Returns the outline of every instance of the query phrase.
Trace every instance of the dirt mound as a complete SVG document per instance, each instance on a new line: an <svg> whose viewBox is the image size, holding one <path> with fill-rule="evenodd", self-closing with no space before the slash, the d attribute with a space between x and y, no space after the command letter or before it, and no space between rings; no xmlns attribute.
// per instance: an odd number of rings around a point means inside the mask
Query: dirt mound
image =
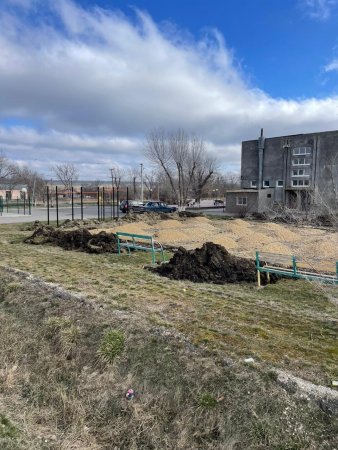
<svg viewBox="0 0 338 450"><path fill-rule="evenodd" d="M193 250L187 250L181 247L178 250L167 264L164 264L152 270L163 276L173 279L181 280L185 279L195 282L210 282L218 284L246 282L255 283L257 279L255 264L253 260L237 257L232 255L222 246L211 242L207 242L200 248ZM266 283L266 276L262 272L262 284ZM276 281L277 277L271 275L271 281Z"/></svg>
<svg viewBox="0 0 338 450"><path fill-rule="evenodd" d="M67 250L80 250L92 253L97 253L110 252L117 253L117 242L114 234L103 231L93 236L86 228L82 228L67 230L46 225L39 226L30 237L26 238L24 242L30 244L41 245L50 243L61 247Z"/></svg>

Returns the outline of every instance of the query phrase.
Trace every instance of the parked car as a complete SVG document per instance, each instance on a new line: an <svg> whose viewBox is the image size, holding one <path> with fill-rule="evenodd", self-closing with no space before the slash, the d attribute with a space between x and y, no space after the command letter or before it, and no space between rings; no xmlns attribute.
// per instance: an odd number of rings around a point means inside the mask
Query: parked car
<svg viewBox="0 0 338 450"><path fill-rule="evenodd" d="M120 210L124 213L126 213L128 211L135 211L135 212L142 207L143 207L144 203L142 201L138 200L122 200L120 203Z"/></svg>
<svg viewBox="0 0 338 450"><path fill-rule="evenodd" d="M167 213L171 213L177 211L177 208L172 206L168 206L166 203L158 201L148 201L144 206L140 208L140 212L154 212Z"/></svg>

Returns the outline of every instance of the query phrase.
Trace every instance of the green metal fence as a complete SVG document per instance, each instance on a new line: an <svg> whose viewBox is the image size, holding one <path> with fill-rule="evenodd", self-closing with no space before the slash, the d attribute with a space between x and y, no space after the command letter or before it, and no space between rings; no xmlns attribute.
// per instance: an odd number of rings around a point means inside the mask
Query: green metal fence
<svg viewBox="0 0 338 450"><path fill-rule="evenodd" d="M30 197L21 199L21 198L12 199L4 198L0 195L0 215L3 215L3 213L19 214L24 215L30 215L31 213L31 202Z"/></svg>
<svg viewBox="0 0 338 450"><path fill-rule="evenodd" d="M269 280L269 273L299 279L304 279L321 282L323 283L338 284L338 261L335 262L335 267L332 267L332 272L336 271L334 276L334 274L321 273L314 268L313 270L308 270L300 269L297 264L301 262L300 258L293 256L283 255L256 251L256 264L258 284L260 287L260 275L262 272L266 272Z"/></svg>

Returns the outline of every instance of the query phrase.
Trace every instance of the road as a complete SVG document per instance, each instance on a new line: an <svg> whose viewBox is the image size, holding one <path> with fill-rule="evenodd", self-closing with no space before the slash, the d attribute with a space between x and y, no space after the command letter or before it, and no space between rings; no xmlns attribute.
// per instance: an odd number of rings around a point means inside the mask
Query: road
<svg viewBox="0 0 338 450"><path fill-rule="evenodd" d="M37 220L45 222L47 219L47 209L37 207L32 209L32 215L12 213L4 213L0 218L0 224L13 223L26 223L33 222ZM227 214L223 212L223 208L202 209L192 208L188 211L205 214L224 216ZM87 206L83 208L83 219L97 219L98 215L97 206ZM72 212L71 207L59 207L59 221L63 221L67 219L72 219ZM81 207L74 207L74 219L81 219ZM56 221L56 208L50 208L50 221ZM110 219L112 214L110 206L105 206L105 218ZM119 217L123 217L125 215L119 211ZM115 218L117 215L117 208L115 208Z"/></svg>

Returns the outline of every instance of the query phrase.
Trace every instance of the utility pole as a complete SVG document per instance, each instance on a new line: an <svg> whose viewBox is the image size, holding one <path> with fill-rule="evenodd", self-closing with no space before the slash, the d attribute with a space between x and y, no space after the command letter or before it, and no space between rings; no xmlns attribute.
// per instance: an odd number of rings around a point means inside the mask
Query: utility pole
<svg viewBox="0 0 338 450"><path fill-rule="evenodd" d="M141 168L141 200L143 203L143 163L140 164Z"/></svg>

